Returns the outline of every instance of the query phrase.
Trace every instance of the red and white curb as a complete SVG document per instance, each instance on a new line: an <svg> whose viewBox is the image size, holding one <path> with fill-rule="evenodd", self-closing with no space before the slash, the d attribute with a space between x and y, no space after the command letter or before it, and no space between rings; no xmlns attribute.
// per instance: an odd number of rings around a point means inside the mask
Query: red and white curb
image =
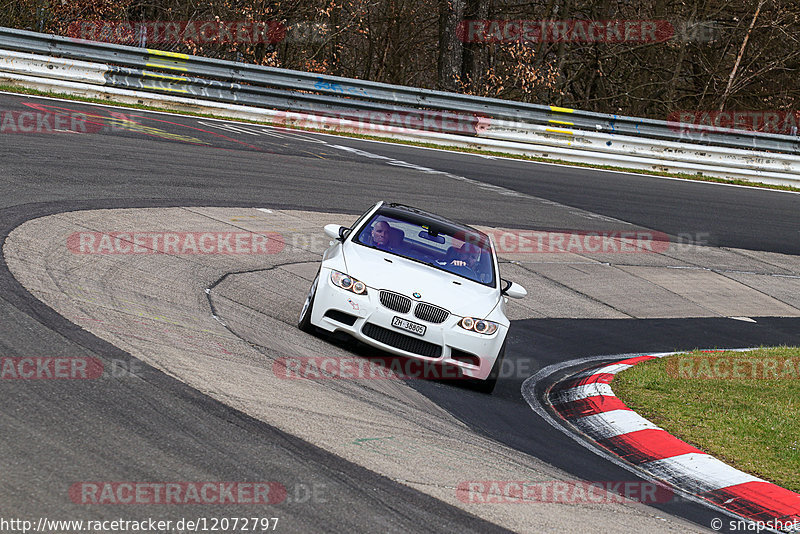
<svg viewBox="0 0 800 534"><path fill-rule="evenodd" d="M630 409L613 393L610 384L616 374L640 362L679 353L663 353L626 358L611 364L601 365L571 376L553 385L544 396L558 415L590 439L593 443L624 461L616 464L634 466L638 472L694 496L718 509L727 511L762 524L800 524L800 495L733 468L704 452L678 439ZM536 378L543 374L544 369L523 383L523 395L534 410L541 414L541 403L531 401ZM564 368L573 361L553 367ZM786 531L800 532L800 528Z"/></svg>

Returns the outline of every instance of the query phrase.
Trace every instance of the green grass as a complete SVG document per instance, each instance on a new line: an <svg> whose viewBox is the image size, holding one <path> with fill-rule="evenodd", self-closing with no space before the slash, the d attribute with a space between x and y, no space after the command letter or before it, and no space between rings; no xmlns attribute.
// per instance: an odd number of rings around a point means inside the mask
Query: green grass
<svg viewBox="0 0 800 534"><path fill-rule="evenodd" d="M800 370L800 348L794 347L760 348L750 352L691 353L666 357L643 362L619 374L611 384L615 393L626 405L662 428L692 445L743 471L773 482L791 491L800 491ZM716 376L735 370L730 359L716 372L708 358L736 358L739 375L749 378L725 379ZM778 375L768 371L763 378L752 379L752 368L763 369L757 359L777 364ZM705 359L690 366L686 364L688 357ZM688 376L711 375L716 378L685 378ZM787 367L784 362L793 357L793 367ZM772 379L776 376L794 376L794 379Z"/></svg>
<svg viewBox="0 0 800 534"><path fill-rule="evenodd" d="M279 125L281 127L369 140L387 141L399 144L468 153L547 163L552 163L578 167L627 172L637 174L670 177L698 181L712 182L788 191L800 192L800 187L764 184L745 180L721 178L699 174L679 173L663 171L635 169L623 167L572 162L556 159L529 156L453 146L444 146L439 144L395 139L382 136L343 132L335 132L327 130ZM138 104L133 104L115 101L113 97L108 99L87 97L63 93L49 92L12 85L0 85L0 91L59 98L76 101L103 104L135 109L166 112L175 114L208 118L226 119L261 125L271 125L271 121L256 121L228 116L218 113L213 114L181 110Z"/></svg>

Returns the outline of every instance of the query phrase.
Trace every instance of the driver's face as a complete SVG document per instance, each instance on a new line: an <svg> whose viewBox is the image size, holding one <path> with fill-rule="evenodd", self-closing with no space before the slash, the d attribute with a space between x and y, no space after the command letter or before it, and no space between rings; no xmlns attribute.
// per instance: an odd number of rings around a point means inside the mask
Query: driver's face
<svg viewBox="0 0 800 534"><path fill-rule="evenodd" d="M387 223L383 222L378 222L375 226L372 231L372 238L373 242L377 245L387 245L389 238L389 227Z"/></svg>
<svg viewBox="0 0 800 534"><path fill-rule="evenodd" d="M473 254L468 254L465 256L465 260L470 267L474 266L475 265L479 262L480 257L480 253L477 253Z"/></svg>

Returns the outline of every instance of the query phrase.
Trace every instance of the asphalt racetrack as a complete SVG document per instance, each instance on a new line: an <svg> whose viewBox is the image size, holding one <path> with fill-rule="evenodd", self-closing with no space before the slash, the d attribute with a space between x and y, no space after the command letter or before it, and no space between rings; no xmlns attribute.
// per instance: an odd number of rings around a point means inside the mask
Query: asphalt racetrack
<svg viewBox="0 0 800 534"><path fill-rule="evenodd" d="M475 505L456 498L456 482L470 476L504 480L576 478L591 481L637 481L634 474L602 459L535 415L520 394L522 381L548 365L590 356L722 347L800 344L800 198L797 194L484 157L266 127L2 94L0 111L46 115L82 113L93 127L0 134L0 216L5 256L0 268L1 357L92 357L105 362L106 375L96 380L0 380L0 516L4 518L95 519L278 516L277 530L287 532L448 532L539 531L626 532L644 524L652 532L704 531L719 512L680 497L647 505ZM348 223L378 200L402 202L480 227L554 231L616 231L641 229L663 233L683 247L654 258L572 256L545 261L531 254L507 258L500 270L529 289L529 297L514 310L506 355L510 370L490 397L446 381L412 380L387 384L309 384L258 377L283 350L360 354L364 349L342 341L304 337L292 325L313 276L324 223ZM123 230L135 225L189 231L200 221L258 231L267 223L271 230L304 237L295 256L260 258L195 259L174 263L119 256L111 258L70 254L62 237L78 230ZM281 503L263 504L84 504L71 488L86 482L277 481L287 490ZM163 305L199 335L200 350L167 335L157 339L133 320L136 306L149 306L148 329L158 322ZM406 445L367 453L366 441L391 438ZM193 360L215 342L226 346L226 356ZM202 291L228 273L235 273L206 294ZM441 440L436 461L429 454L438 435Z"/></svg>

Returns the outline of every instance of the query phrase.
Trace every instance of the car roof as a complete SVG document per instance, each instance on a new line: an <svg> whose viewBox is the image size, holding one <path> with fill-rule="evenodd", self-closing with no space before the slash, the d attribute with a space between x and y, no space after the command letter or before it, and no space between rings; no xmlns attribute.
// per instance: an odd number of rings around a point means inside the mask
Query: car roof
<svg viewBox="0 0 800 534"><path fill-rule="evenodd" d="M423 210L407 205L396 203L389 203L381 206L379 212L383 214L389 215L393 213L399 215L406 214L411 215L411 219L424 220L427 222L433 222L452 229L473 232L485 238L489 241L488 235L481 231L469 226Z"/></svg>

